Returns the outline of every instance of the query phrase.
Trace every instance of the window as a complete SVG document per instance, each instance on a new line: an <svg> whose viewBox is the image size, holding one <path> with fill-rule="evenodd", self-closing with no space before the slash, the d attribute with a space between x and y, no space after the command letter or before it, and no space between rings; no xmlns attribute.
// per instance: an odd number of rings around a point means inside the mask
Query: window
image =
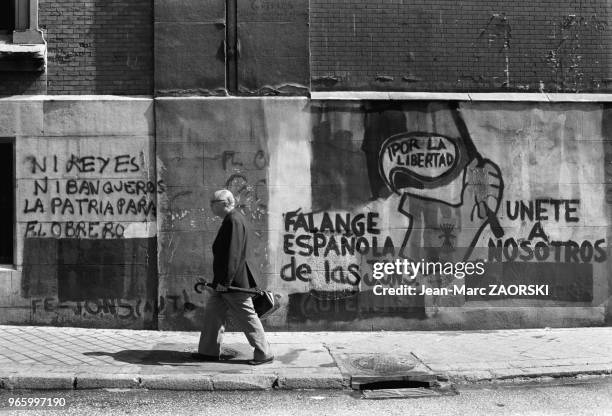
<svg viewBox="0 0 612 416"><path fill-rule="evenodd" d="M15 183L14 164L14 143L10 140L0 138L0 264L13 264L14 234L15 225L14 194Z"/></svg>
<svg viewBox="0 0 612 416"><path fill-rule="evenodd" d="M12 72L19 71L44 72L46 68L46 44L42 32L38 27L38 0L0 0L0 78L4 71Z"/></svg>
<svg viewBox="0 0 612 416"><path fill-rule="evenodd" d="M0 33L5 36L9 36L9 41L16 45L23 44L45 44L42 34L38 27L38 0L0 0ZM13 35L11 40L10 35Z"/></svg>
<svg viewBox="0 0 612 416"><path fill-rule="evenodd" d="M15 15L14 6L14 0L0 0L0 34L11 34L15 27L14 22Z"/></svg>

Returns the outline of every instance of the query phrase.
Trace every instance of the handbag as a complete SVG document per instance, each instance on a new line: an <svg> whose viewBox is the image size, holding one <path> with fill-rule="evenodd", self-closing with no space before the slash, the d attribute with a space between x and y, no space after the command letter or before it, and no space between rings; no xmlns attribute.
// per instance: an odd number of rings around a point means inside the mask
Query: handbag
<svg viewBox="0 0 612 416"><path fill-rule="evenodd" d="M241 292L253 294L252 300L255 311L260 319L264 319L278 309L280 305L276 301L274 293L270 291L266 291L256 288L247 289L232 286L228 287L228 292ZM198 293L202 293L201 287L207 286L208 287L213 288L213 284L203 281L198 281L194 286L194 290Z"/></svg>
<svg viewBox="0 0 612 416"><path fill-rule="evenodd" d="M277 303L274 296L273 292L267 291L259 290L259 293L252 297L252 301L256 312L260 319L264 319L274 312L278 307Z"/></svg>

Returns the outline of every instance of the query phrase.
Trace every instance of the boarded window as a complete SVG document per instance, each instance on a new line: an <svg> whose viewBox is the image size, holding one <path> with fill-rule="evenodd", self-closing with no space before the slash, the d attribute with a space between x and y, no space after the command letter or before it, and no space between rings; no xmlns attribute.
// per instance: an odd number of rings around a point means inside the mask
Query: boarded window
<svg viewBox="0 0 612 416"><path fill-rule="evenodd" d="M14 154L13 143L0 139L0 264L13 264L14 231L14 187Z"/></svg>

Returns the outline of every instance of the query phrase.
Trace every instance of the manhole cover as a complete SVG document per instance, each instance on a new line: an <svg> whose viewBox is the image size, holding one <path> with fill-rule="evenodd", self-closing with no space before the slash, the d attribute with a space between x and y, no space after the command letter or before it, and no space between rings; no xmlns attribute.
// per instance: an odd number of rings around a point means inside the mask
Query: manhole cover
<svg viewBox="0 0 612 416"><path fill-rule="evenodd" d="M415 362L407 357L403 357L379 355L373 356L363 356L350 361L351 366L357 369L382 375L395 374L402 372L409 371L415 368L416 364Z"/></svg>

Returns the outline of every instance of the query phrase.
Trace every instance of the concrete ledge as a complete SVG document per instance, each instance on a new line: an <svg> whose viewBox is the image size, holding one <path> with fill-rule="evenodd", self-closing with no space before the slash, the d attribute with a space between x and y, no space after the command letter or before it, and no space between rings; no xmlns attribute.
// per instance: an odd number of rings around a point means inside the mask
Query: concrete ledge
<svg viewBox="0 0 612 416"><path fill-rule="evenodd" d="M4 388L11 390L14 389L22 389L45 390L51 389L56 390L70 390L74 389L75 375L73 374L48 373L43 375L37 376L21 374L10 375L4 382Z"/></svg>
<svg viewBox="0 0 612 416"><path fill-rule="evenodd" d="M198 374L166 374L164 375L145 375L141 376L141 380L140 387L156 390L180 390L203 391L213 391L213 384L211 376Z"/></svg>
<svg viewBox="0 0 612 416"><path fill-rule="evenodd" d="M442 92L406 92L372 91L331 91L329 92L311 92L311 99L316 100L418 100L463 101L470 101L474 102L481 101L524 102L612 102L612 94L564 93L553 93L539 92L529 93L507 92L480 93Z"/></svg>
<svg viewBox="0 0 612 416"><path fill-rule="evenodd" d="M253 374L235 373L237 374L217 374L212 377L213 387L215 391L222 390L264 390L273 388L277 381L277 375Z"/></svg>
<svg viewBox="0 0 612 416"><path fill-rule="evenodd" d="M136 388L140 387L140 379L133 375L123 374L76 373L75 389L84 389L119 388Z"/></svg>
<svg viewBox="0 0 612 416"><path fill-rule="evenodd" d="M205 100L217 101L226 100L233 100L237 101L244 100L251 100L253 101L266 99L268 100L279 101L283 100L288 101L307 101L309 98L305 96L287 96L285 95L279 96L208 96L198 95L200 96L163 96L154 98L155 101L185 101L194 100L192 101Z"/></svg>
<svg viewBox="0 0 612 416"><path fill-rule="evenodd" d="M153 101L153 96L142 96L138 95L134 96L99 95L15 95L17 96L0 97L0 102L5 101L149 101Z"/></svg>
<svg viewBox="0 0 612 416"><path fill-rule="evenodd" d="M538 92L530 93L497 92L491 93L433 92L397 92L375 91L336 91L332 92L310 92L310 100L346 100L350 101L369 100L409 100L471 101L476 102L480 101L523 102L612 102L612 93L542 93ZM299 96L199 96L163 97L154 97L146 95L123 96L107 95L20 95L18 96L0 97L0 102L5 101L160 101L211 100L308 100L308 97Z"/></svg>
<svg viewBox="0 0 612 416"><path fill-rule="evenodd" d="M517 102L545 102L550 101L546 93L512 93L469 93L469 101L501 101L508 102L506 101Z"/></svg>
<svg viewBox="0 0 612 416"><path fill-rule="evenodd" d="M612 102L612 94L582 94L560 93L546 93L547 98L551 102Z"/></svg>
<svg viewBox="0 0 612 416"><path fill-rule="evenodd" d="M449 100L470 101L469 94L465 93L421 92L400 92L378 91L332 91L328 92L311 92L311 99L316 100Z"/></svg>

